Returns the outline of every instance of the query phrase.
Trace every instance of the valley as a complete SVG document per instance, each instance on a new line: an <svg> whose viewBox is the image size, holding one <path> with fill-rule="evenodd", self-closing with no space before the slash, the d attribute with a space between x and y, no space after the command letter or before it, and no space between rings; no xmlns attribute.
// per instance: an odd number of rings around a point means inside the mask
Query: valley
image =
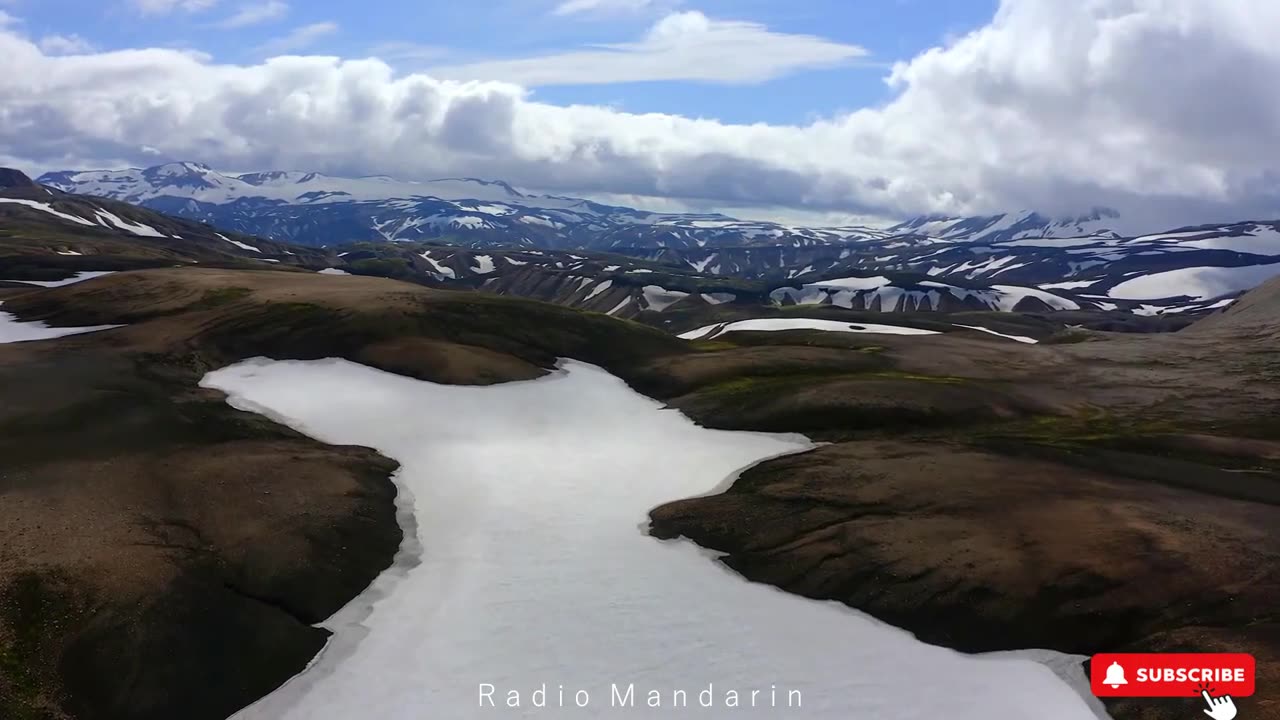
<svg viewBox="0 0 1280 720"><path fill-rule="evenodd" d="M698 669L711 665L717 689L775 682L819 703L814 718L888 712L884 701L912 693L905 716L1183 718L1189 703L1087 698L1083 656L1104 651L1234 651L1256 655L1260 687L1280 681L1280 636L1275 615L1280 427L1275 424L1278 279L1196 272L1192 263L1263 261L1267 256L1183 244L1262 235L1263 222L1158 237L1093 235L1082 245L1016 236L1018 223L972 241L949 241L950 224L910 246L944 254L933 274L915 259L898 269L839 254L892 236L759 249L809 265L823 252L832 264L806 273L712 269L748 248L443 244L454 237L309 246L258 237L106 198L67 194L12 176L0 194L0 515L0 715L22 719L413 716L427 705L465 713L481 682L524 692L559 672L607 704L612 683L703 689ZM1060 265L1067 249L1114 255L1115 268ZM1277 717L1280 707L1266 695L1236 700L1247 717ZM924 691L899 681L918 667L955 680ZM1004 273L1014 251L1041 275ZM1009 703L996 711L980 699L1000 692ZM1075 224L1036 232L1095 232Z"/></svg>
<svg viewBox="0 0 1280 720"><path fill-rule="evenodd" d="M1279 3L1272 0L796 0L502 0L480 3L253 0L0 1L0 554L0 720L1189 720L1280 720L1280 95Z"/></svg>

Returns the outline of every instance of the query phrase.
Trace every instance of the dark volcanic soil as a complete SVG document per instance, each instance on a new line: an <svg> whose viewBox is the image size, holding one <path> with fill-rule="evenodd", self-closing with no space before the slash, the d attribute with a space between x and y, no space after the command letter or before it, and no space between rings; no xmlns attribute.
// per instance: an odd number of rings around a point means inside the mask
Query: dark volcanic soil
<svg viewBox="0 0 1280 720"><path fill-rule="evenodd" d="M263 271L169 269L124 273L54 290L0 289L5 311L55 324L129 324L126 328L48 342L0 345L0 656L0 718L224 718L302 668L325 638L311 625L355 595L390 562L398 540L388 462L365 449L323 446L225 403L195 385L206 371L254 355L289 358L341 357L431 381L482 384L537 377L560 356L594 362L711 427L805 432L832 445L755 466L722 495L673 502L652 512L654 535L684 535L727 553L725 562L748 577L809 596L839 599L940 643L970 650L1047 647L1085 654L1121 650L1247 651L1259 658L1259 695L1241 702L1241 718L1278 718L1280 707L1268 693L1280 679L1279 580L1280 474L1280 363L1270 301L1241 303L1248 312L1173 335L1126 337L1092 334L1073 344L1029 346L975 333L920 337L801 332L733 334L710 342L686 343L649 327L540 303L430 289L386 280ZM1190 701L1111 703L1116 718L1197 717Z"/></svg>
<svg viewBox="0 0 1280 720"><path fill-rule="evenodd" d="M723 494L672 502L651 512L653 535L683 536L727 554L722 561L750 579L816 598L841 600L933 642L970 651L1042 647L1086 655L1106 651L1252 652L1258 660L1258 694L1238 701L1241 717L1280 717L1274 689L1280 681L1280 472L1276 336L1256 326L1264 311L1247 302L1249 326L1242 332L1229 317L1217 318L1202 331L1142 338L1097 336L1097 342L1035 347L960 342L955 338L738 337L754 349L792 342L791 354L838 344L883 361L872 371L816 363L806 371L761 373L759 357L744 366L744 349L660 361L676 406L716 428L801 429L835 444L752 467ZM1109 701L1116 718L1183 718L1198 715L1202 700Z"/></svg>
<svg viewBox="0 0 1280 720"><path fill-rule="evenodd" d="M4 310L61 324L128 323L127 328L39 343L0 344L0 625L0 717L156 720L222 720L300 671L325 642L326 633L313 627L362 591L390 563L402 536L395 519L393 463L367 449L322 445L255 415L230 409L221 394L196 387L203 372L255 354L286 358L344 357L396 372L442 382L481 384L538 377L560 355L620 366L632 358L687 351L683 343L656 330L552 306L427 289L392 281L273 272L161 270L116 275L55 290L3 290Z"/></svg>
<svg viewBox="0 0 1280 720"><path fill-rule="evenodd" d="M749 470L723 495L674 502L652 512L652 533L660 537L685 536L728 555L722 561L749 578L810 597L839 600L916 633L923 640L972 652L1040 647L1087 655L1102 651L1253 651L1260 665L1259 687L1274 687L1280 656L1265 640L1278 632L1275 598L1280 597L1280 537L1275 536L1276 508L1256 503L1212 497L1037 460L1011 458L959 446L891 441L853 441L766 463ZM1257 704L1263 697L1240 700L1242 715L1265 717Z"/></svg>
<svg viewBox="0 0 1280 720"><path fill-rule="evenodd" d="M386 564L401 540L394 516L394 489L385 481L394 464L366 449L325 446L227 407L217 394L156 377L135 361L70 343L0 346L0 458L0 642L0 716L10 718L73 717L84 718L222 718L287 679L322 647L327 633L311 628L361 591Z"/></svg>

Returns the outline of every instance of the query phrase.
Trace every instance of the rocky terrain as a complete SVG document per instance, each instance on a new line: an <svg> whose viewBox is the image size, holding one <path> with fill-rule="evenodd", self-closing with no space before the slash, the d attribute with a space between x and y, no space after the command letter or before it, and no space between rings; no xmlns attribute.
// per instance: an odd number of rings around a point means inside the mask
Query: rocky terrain
<svg viewBox="0 0 1280 720"><path fill-rule="evenodd" d="M1280 426L1275 415L1280 281L1265 283L1231 304L1185 292L1175 313L1137 313L1091 306L1075 290L892 273L777 282L720 276L637 255L528 247L497 250L386 242L314 250L235 234L112 201L62 194L6 173L0 180L0 309L19 320L117 329L0 348L0 718L224 718L302 669L326 639L314 625L354 596L390 563L400 539L389 461L364 448L325 446L224 403L220 394L196 386L204 372L248 357L345 358L388 371L444 383L485 384L538 377L563 356L596 364L710 427L804 433L828 445L750 468L723 494L673 501L652 512L652 534L688 537L724 553L724 562L747 577L808 596L840 600L935 642L969 651L1042 647L1084 654L1123 650L1246 651L1257 656L1260 688L1280 681L1280 631L1277 623ZM747 318L893 324L917 334L721 330ZM1182 718L1195 711L1193 701L1110 703L1115 718ZM1241 717L1280 717L1274 698L1241 699ZM115 272L77 282L76 272Z"/></svg>

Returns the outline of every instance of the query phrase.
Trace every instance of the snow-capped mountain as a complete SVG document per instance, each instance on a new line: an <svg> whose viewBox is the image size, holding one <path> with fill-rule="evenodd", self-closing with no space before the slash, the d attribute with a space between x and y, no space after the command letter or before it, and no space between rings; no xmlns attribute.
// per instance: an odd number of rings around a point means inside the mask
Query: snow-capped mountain
<svg viewBox="0 0 1280 720"><path fill-rule="evenodd" d="M109 258L106 266L89 269L111 269L132 266L120 259L152 262L229 263L265 263L280 266L323 267L330 255L322 249L293 247L276 242L216 229L205 224L176 218L116 200L70 194L34 183L19 171L0 167L0 240L5 241L2 253L26 257L53 256L75 263L90 263ZM34 263L19 263L20 269L29 270Z"/></svg>
<svg viewBox="0 0 1280 720"><path fill-rule="evenodd" d="M1118 238L1134 232L1140 233L1150 229L1138 228L1125 221L1118 212L1105 208L1096 208L1089 213L1080 216L1052 218L1031 210L987 216L961 217L921 216L888 228L892 235L917 234L954 242L994 242L1032 238L1076 238L1085 237Z"/></svg>
<svg viewBox="0 0 1280 720"><path fill-rule="evenodd" d="M524 201L538 207L536 196L525 196L505 183L462 178L445 179L422 182L405 182L382 176L351 178L334 177L312 172L262 172L230 176L219 173L201 163L181 162L140 169L50 172L37 178L37 182L82 194L110 197L137 204L160 198L179 198L214 204L225 204L249 198L304 204L390 199L400 197L430 197L449 200ZM555 198L545 198L554 207L557 203Z"/></svg>
<svg viewBox="0 0 1280 720"><path fill-rule="evenodd" d="M227 176L199 163L173 163L145 169L53 172L40 177L38 182L66 191L121 200L233 232L303 245L335 247L361 241L442 242L474 250L505 248L606 251L704 276L724 276L798 288L822 280L894 274L963 287L979 284L1066 291L1103 310L1115 306L1153 313L1193 307L1239 292L1280 273L1280 225L1266 221L1172 229L1135 227L1116 212L1101 207L1073 217L1052 217L1032 210L968 218L923 216L888 227L802 227L709 214L655 213L581 199L525 192L503 182L458 177L412 182L381 176L346 178L310 172L261 172Z"/></svg>
<svg viewBox="0 0 1280 720"><path fill-rule="evenodd" d="M865 227L811 228L737 219L718 214L683 214L657 213L601 204L589 200L523 192L503 182L458 177L410 183L382 176L349 178L297 172L261 172L233 176L221 174L202 164L186 162L141 169L51 172L40 177L38 182L69 192L111 198L210 223L230 230L306 245L334 245L367 240L416 241L444 238L467 247L518 246L558 249L581 248L688 248L754 245L814 246L888 236L884 230Z"/></svg>

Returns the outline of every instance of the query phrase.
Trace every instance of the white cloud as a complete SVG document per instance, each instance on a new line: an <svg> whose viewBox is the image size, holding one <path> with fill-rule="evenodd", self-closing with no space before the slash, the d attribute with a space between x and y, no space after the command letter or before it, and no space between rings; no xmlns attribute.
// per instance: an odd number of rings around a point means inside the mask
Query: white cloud
<svg viewBox="0 0 1280 720"><path fill-rule="evenodd" d="M5 11L0 8L0 28L4 28L9 26L21 23L20 19Z"/></svg>
<svg viewBox="0 0 1280 720"><path fill-rule="evenodd" d="M91 53L94 49L93 45L77 34L65 35L53 34L42 37L39 42L39 46L43 52L53 55L66 55Z"/></svg>
<svg viewBox="0 0 1280 720"><path fill-rule="evenodd" d="M837 43L814 36L776 33L757 23L714 20L697 11L671 13L656 23L638 42L600 46L595 49L508 60L496 60L456 66L433 68L430 72L439 77L464 80L494 80L532 86L674 80L688 80L739 84L762 82L804 69L837 66L867 53L860 47Z"/></svg>
<svg viewBox="0 0 1280 720"><path fill-rule="evenodd" d="M163 15L179 10L192 13L207 10L215 5L219 0L130 0L130 4L139 12L145 15Z"/></svg>
<svg viewBox="0 0 1280 720"><path fill-rule="evenodd" d="M537 101L518 85L488 81L448 81L422 73L399 74L381 61L287 56L248 66L221 65L194 54L158 49L51 57L11 28L0 30L0 52L8 71L0 75L0 156L26 157L32 166L154 161L141 148L230 169L302 168L335 173L386 174L415 178L465 174L563 193L609 193L662 197L695 203L897 215L918 212L966 213L1030 207L1050 212L1078 211L1098 204L1152 216L1169 226L1210 215L1280 216L1280 96L1274 92L1280 56L1270 28L1280 27L1280 3L1268 0L1209 3L1202 0L1006 0L988 26L898 65L888 79L895 95L887 104L803 125L737 125L657 113L639 114L592 106L559 106Z"/></svg>
<svg viewBox="0 0 1280 720"><path fill-rule="evenodd" d="M266 0L255 4L244 5L234 14L216 24L219 28L228 29L236 29L281 19L289 12L289 4L281 0Z"/></svg>
<svg viewBox="0 0 1280 720"><path fill-rule="evenodd" d="M369 52L372 56L394 64L404 62L413 64L438 60L449 53L448 48L440 46L398 41L383 43L370 48Z"/></svg>
<svg viewBox="0 0 1280 720"><path fill-rule="evenodd" d="M323 37L336 33L340 28L335 22L320 22L298 27L287 34L269 41L258 48L258 53L266 55L275 55L293 52L307 48Z"/></svg>
<svg viewBox="0 0 1280 720"><path fill-rule="evenodd" d="M657 4L656 0L564 0L552 11L557 15L570 15L584 13L601 13L636 12L653 7Z"/></svg>

